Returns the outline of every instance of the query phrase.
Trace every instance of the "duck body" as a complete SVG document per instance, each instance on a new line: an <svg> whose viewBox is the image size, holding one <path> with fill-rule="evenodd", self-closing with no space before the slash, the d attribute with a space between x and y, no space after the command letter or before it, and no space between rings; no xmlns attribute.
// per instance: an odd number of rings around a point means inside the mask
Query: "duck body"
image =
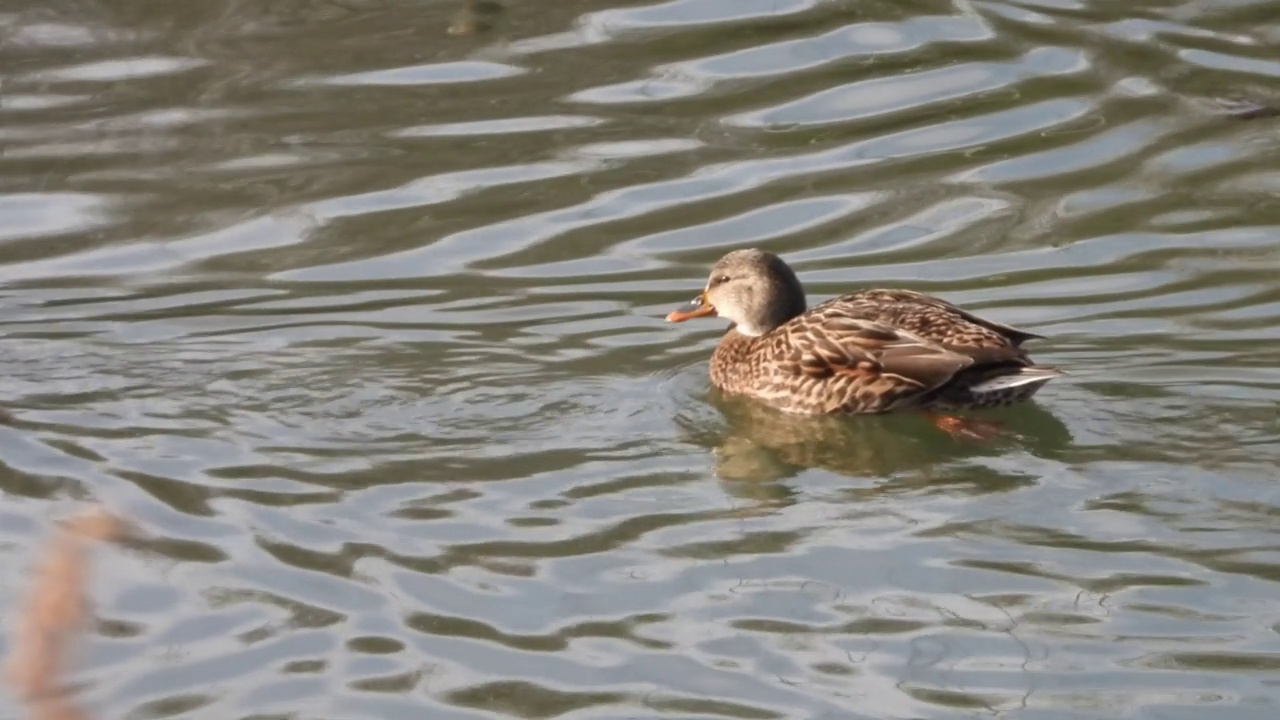
<svg viewBox="0 0 1280 720"><path fill-rule="evenodd" d="M784 411L809 414L868 414L912 410L932 412L999 407L1027 400L1062 371L1033 363L1021 345L1040 336L979 317L942 299L906 290L872 289L832 299L805 310L803 291L791 270L774 255L756 250L732 252L717 264L707 288L695 303L667 316L673 322L701 315L720 315L735 321L720 341L710 360L711 383L725 393L748 396Z"/></svg>
<svg viewBox="0 0 1280 720"><path fill-rule="evenodd" d="M867 414L909 409L930 410L978 409L1004 406L1027 400L1061 371L1032 364L1020 343L1040 336L981 319L945 301L905 290L875 289L831 299L759 337L747 336L730 327L711 356L710 369L711 383L724 392L750 396L785 411L818 414Z"/></svg>

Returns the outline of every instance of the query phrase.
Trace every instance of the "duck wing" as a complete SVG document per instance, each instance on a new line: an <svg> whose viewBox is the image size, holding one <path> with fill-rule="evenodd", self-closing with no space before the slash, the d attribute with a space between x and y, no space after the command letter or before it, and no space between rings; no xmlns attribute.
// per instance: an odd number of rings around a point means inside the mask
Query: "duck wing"
<svg viewBox="0 0 1280 720"><path fill-rule="evenodd" d="M952 381L960 373L976 366L991 363L1020 363L1021 352L1015 348L952 348L907 330L850 314L841 305L824 305L787 324L773 341L772 355L778 359L779 368L800 379L800 384L810 390L811 397L822 398L828 412L838 409L845 412L884 412L906 404Z"/></svg>
<svg viewBox="0 0 1280 720"><path fill-rule="evenodd" d="M941 344L952 346L978 347L1019 346L1028 340L1044 337L978 316L945 300L913 291L898 289L872 289L833 299L818 307L830 305L842 307L849 313L907 331Z"/></svg>

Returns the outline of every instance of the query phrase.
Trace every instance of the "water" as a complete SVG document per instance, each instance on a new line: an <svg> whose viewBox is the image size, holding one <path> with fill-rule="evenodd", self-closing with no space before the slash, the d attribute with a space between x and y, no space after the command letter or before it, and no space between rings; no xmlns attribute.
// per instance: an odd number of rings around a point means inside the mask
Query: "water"
<svg viewBox="0 0 1280 720"><path fill-rule="evenodd" d="M1275 80L1280 74L1272 2L1187 3L732 0L509 2L468 19L455 2L48 0L0 7L0 388L8 417L0 431L0 607L8 621L50 523L94 499L129 516L151 536L141 551L99 554L97 616L79 677L97 718L776 718L1274 718L1280 696L1279 377L1280 217ZM662 315L700 288L709 265L726 250L758 244L792 260L815 300L866 285L914 287L1048 336L1035 358L1071 370L1029 405L998 414L1011 433L990 447L952 442L915 417L791 420L709 393L705 362L719 335L716 321L666 325Z"/></svg>

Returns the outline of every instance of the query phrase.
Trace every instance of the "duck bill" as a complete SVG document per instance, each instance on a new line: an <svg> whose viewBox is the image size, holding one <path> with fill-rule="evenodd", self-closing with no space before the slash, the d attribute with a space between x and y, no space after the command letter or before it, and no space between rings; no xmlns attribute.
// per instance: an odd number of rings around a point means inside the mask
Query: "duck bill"
<svg viewBox="0 0 1280 720"><path fill-rule="evenodd" d="M675 323L683 322L694 318L716 316L716 309L707 301L705 293L702 293L692 301L675 309L666 316L666 321Z"/></svg>

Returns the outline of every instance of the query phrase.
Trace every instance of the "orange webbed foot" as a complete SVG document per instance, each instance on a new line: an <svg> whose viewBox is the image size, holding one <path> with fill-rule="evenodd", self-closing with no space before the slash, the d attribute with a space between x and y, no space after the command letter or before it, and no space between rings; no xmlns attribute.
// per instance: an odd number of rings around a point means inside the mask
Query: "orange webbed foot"
<svg viewBox="0 0 1280 720"><path fill-rule="evenodd" d="M1002 435L1004 431L1003 424L993 421L945 415L928 414L935 426L955 439L963 441L988 443L993 441Z"/></svg>

